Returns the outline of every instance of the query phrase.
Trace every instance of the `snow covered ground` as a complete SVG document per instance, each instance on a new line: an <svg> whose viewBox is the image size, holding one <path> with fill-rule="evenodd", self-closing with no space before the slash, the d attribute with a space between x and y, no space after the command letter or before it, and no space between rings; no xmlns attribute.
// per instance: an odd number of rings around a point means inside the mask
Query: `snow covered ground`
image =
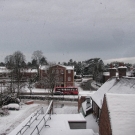
<svg viewBox="0 0 135 135"><path fill-rule="evenodd" d="M46 103L42 104L44 103L37 104L39 103L33 103L35 104L27 105L25 104L21 106L19 111L14 110L10 110L9 112L10 114L6 116L0 117L0 135L4 134L8 134L10 132L23 121L30 115L31 115L31 113L42 107L42 106L47 107L48 104Z"/></svg>
<svg viewBox="0 0 135 135"><path fill-rule="evenodd" d="M42 107L44 107L44 111L45 111L48 105L48 101L44 101L37 100L33 102L35 103L34 104L28 105L24 104L24 106L23 104L19 111L10 111L10 115L2 117L0 117L0 135L4 135L8 134L14 129L21 123L29 116L34 112ZM78 111L78 106L77 102L65 101L55 101L54 104L54 114L76 114L78 113L77 109ZM97 133L98 133L98 128L97 123L96 123L94 118L92 117L88 117L87 115L86 119L87 123L87 129L92 129L93 127L94 132ZM25 102L26 102L26 100L22 101Z"/></svg>
<svg viewBox="0 0 135 135"><path fill-rule="evenodd" d="M99 89L101 84L96 85L96 82L94 80L91 84L92 87L96 89Z"/></svg>
<svg viewBox="0 0 135 135"><path fill-rule="evenodd" d="M9 113L11 114L6 116L0 117L0 135L4 134L8 134L9 133L17 126L29 116L38 109L40 109L43 105L44 109L47 108L48 104L48 101L43 101L38 100L34 101L34 104L29 105L23 104L19 111L14 110L10 110ZM76 114L77 112L77 101L76 103L74 102L70 102L70 103L66 101L58 101L54 103L54 113L57 114ZM23 100L24 104L27 100Z"/></svg>
<svg viewBox="0 0 135 135"><path fill-rule="evenodd" d="M37 100L33 102L35 103L30 105L23 104L19 111L14 110L10 111L10 115L4 116L5 117L0 117L0 135L4 135L8 134L21 123L29 116L38 109L40 109L43 105L44 109L46 109L48 105L48 101L40 101ZM54 114L77 114L78 112L78 104L77 102L67 101L58 101L54 103ZM97 122L96 124L95 121L95 120L92 116L90 117L86 117L87 124L87 128L90 129L92 129L93 127L94 132L98 133L98 129ZM47 90L43 89L33 89L33 92L47 92ZM75 85L77 86L81 85L80 84L79 82L76 82ZM78 87L79 91L83 92L83 88L82 90L80 87ZM25 100L21 101L25 103L27 101ZM86 79L82 80L84 81L88 80ZM28 88L26 91L30 92L29 91ZM92 123L95 123L94 126Z"/></svg>

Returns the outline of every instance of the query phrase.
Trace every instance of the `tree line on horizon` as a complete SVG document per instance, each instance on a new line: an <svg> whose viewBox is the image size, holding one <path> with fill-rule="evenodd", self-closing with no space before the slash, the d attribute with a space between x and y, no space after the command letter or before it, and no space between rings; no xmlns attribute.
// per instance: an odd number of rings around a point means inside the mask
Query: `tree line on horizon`
<svg viewBox="0 0 135 135"><path fill-rule="evenodd" d="M61 62L63 63L58 62L58 64L61 64L67 66L74 66L74 71L75 71L77 75L93 75L93 79L98 78L98 80L101 80L101 75L102 77L103 72L108 71L109 67L110 69L110 64L115 63L116 68L117 67L119 62L116 61L105 65L103 62L104 61L100 58L90 58L90 59L83 61L78 61L78 62L71 59L67 62ZM46 57L44 56L42 51L38 50L33 52L31 57L31 61L30 61L26 63L26 58L24 54L20 51L17 51L15 52L11 55L7 55L5 58L5 62L1 62L0 65L1 66L5 66L9 69L14 68L26 68L37 69L37 72L40 65L48 65L52 62L48 62ZM127 65L127 70L129 71L132 64L129 63L125 63L126 67ZM39 77L39 73L38 71L38 75ZM135 65L132 66L135 67ZM56 64L55 62L54 64Z"/></svg>
<svg viewBox="0 0 135 135"><path fill-rule="evenodd" d="M17 51L10 55L8 55L5 57L5 61L4 63L0 63L0 66L6 66L9 70L10 68L12 72L10 72L9 78L10 82L8 87L7 88L8 93L14 93L17 88L17 98L20 94L20 92L23 87L27 85L31 92L32 86L35 83L42 83L43 85L47 83L49 84L50 88L50 94L53 94L53 89L55 84L57 80L56 78L59 77L55 74L52 74L52 71L48 69L48 76L46 77L42 80L40 80L39 74L39 70L38 70L40 65L48 65L48 67L54 65L55 63L48 62L46 57L44 56L42 51L36 50L38 51L34 51L31 57L31 62L27 62L26 64L26 58L24 54L20 51ZM76 73L76 75L92 75L94 80L97 82L101 82L102 84L103 72L106 71L107 71L110 65L110 64L105 65L102 60L101 58L93 58L86 60L81 62L81 61L78 62L71 59L67 62L63 62L62 65L69 66L74 66L74 70ZM38 71L36 75L28 79L24 81L23 82L24 76L22 73L23 70L27 68L36 69ZM127 62L126 66L129 67L132 65L128 63ZM61 64L60 62L57 64ZM1 83L3 83L2 81L1 79ZM1 95L0 97L2 97Z"/></svg>

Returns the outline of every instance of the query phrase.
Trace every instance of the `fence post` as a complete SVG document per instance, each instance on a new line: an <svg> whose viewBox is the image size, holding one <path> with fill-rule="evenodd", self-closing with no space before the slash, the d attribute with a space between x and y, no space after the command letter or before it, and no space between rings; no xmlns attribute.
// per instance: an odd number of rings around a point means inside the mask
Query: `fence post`
<svg viewBox="0 0 135 135"><path fill-rule="evenodd" d="M40 133L38 127L39 126L36 126L38 133L39 135Z"/></svg>

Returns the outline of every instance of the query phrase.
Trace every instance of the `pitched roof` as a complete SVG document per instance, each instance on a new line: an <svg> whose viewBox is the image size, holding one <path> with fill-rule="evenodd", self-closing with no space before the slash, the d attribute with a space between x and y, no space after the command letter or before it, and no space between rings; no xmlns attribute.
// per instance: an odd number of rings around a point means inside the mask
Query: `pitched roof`
<svg viewBox="0 0 135 135"><path fill-rule="evenodd" d="M135 126L134 128L135 122L135 94L115 94L107 93L106 96L107 105L109 113L111 127L112 133L112 135L129 135L127 134L131 135L135 134Z"/></svg>
<svg viewBox="0 0 135 135"><path fill-rule="evenodd" d="M99 107L100 108L102 108L102 104L104 95L106 93L110 93L125 94L135 94L135 78L123 77L119 79L115 77L111 78L100 87L92 96L92 98Z"/></svg>
<svg viewBox="0 0 135 135"><path fill-rule="evenodd" d="M12 71L10 70L5 67L0 67L0 73L8 73Z"/></svg>

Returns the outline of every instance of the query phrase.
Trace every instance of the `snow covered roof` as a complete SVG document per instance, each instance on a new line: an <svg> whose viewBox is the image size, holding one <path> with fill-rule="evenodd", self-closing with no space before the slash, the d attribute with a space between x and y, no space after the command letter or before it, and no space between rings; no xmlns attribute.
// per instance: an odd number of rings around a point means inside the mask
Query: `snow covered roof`
<svg viewBox="0 0 135 135"><path fill-rule="evenodd" d="M81 134L86 135L95 135L95 134L92 129L73 129L75 130L70 129L69 124L68 122L71 121L86 121L84 117L83 118L82 114L55 114L57 115L52 115L52 119L49 122L50 128L48 128L48 130L45 128L43 128L42 132L41 130L41 135L45 134L48 135L54 135L52 134L59 135L83 135Z"/></svg>
<svg viewBox="0 0 135 135"><path fill-rule="evenodd" d="M11 71L5 67L0 67L0 73L9 73Z"/></svg>
<svg viewBox="0 0 135 135"><path fill-rule="evenodd" d="M65 70L74 70L74 66L70 66L60 65L58 65L63 67L67 69Z"/></svg>
<svg viewBox="0 0 135 135"><path fill-rule="evenodd" d="M110 72L103 72L103 76L110 76ZM132 75L131 71L127 71L129 72L126 72L126 76L131 76ZM118 76L118 72L116 72L116 76Z"/></svg>
<svg viewBox="0 0 135 135"><path fill-rule="evenodd" d="M69 123L70 121L75 122L79 121L79 122L83 121L81 122L86 122L85 118L83 117L81 113L79 114L55 114L51 115L51 121L50 119L47 123L47 125L51 126L48 128L43 128L40 133L40 135L55 135L53 134L58 135L83 135L81 134L86 135L96 135L92 129L73 129L75 130L70 129ZM15 135L19 128L24 126L28 120L28 119L24 120L16 129L12 131L9 135ZM24 135L27 134L27 135L32 132L32 127L36 127L37 123L36 121L33 126L32 125L30 129L29 127L29 131L27 130L24 134ZM34 132L33 135L34 135L38 134ZM39 118L40 116L37 118L40 120ZM43 115L45 114L40 114ZM29 118L30 119L31 115Z"/></svg>
<svg viewBox="0 0 135 135"><path fill-rule="evenodd" d="M110 76L110 72L103 72L103 75L106 76ZM116 72L116 76L118 76L118 72Z"/></svg>
<svg viewBox="0 0 135 135"><path fill-rule="evenodd" d="M79 97L83 96L87 97L88 96L92 97L90 96L92 95L96 92L94 91L79 91L78 97L79 95Z"/></svg>
<svg viewBox="0 0 135 135"><path fill-rule="evenodd" d="M50 67L47 65L41 65L40 64L39 69L44 70L48 69Z"/></svg>
<svg viewBox="0 0 135 135"><path fill-rule="evenodd" d="M128 68L125 66L119 66L121 67L117 67L120 68Z"/></svg>
<svg viewBox="0 0 135 135"><path fill-rule="evenodd" d="M92 98L99 107L100 108L102 108L102 104L104 95L106 93L110 93L125 94L135 94L135 78L124 77L117 79L117 77L112 77L114 78L111 78L100 87L92 96Z"/></svg>
<svg viewBox="0 0 135 135"><path fill-rule="evenodd" d="M110 76L110 72L103 72L103 75L106 76Z"/></svg>
<svg viewBox="0 0 135 135"><path fill-rule="evenodd" d="M107 68L110 69L118 69L115 67L111 68Z"/></svg>
<svg viewBox="0 0 135 135"><path fill-rule="evenodd" d="M129 135L127 134L131 135L135 134L135 126L134 128L135 122L135 94L109 94L111 93L107 94L106 95L107 104L109 113L111 127L112 133L112 135Z"/></svg>
<svg viewBox="0 0 135 135"><path fill-rule="evenodd" d="M126 71L126 76L132 76L132 71L128 71L127 73Z"/></svg>
<svg viewBox="0 0 135 135"><path fill-rule="evenodd" d="M24 72L29 73L37 73L37 69L28 69L24 70Z"/></svg>
<svg viewBox="0 0 135 135"><path fill-rule="evenodd" d="M8 69L4 66L0 66L0 69Z"/></svg>
<svg viewBox="0 0 135 135"><path fill-rule="evenodd" d="M66 70L74 70L74 66L68 66L62 65L57 65L60 66L66 68ZM49 66L47 65L43 65L41 66L38 67L42 70L45 70L49 68ZM53 67L54 66L58 66L56 65L51 66Z"/></svg>

